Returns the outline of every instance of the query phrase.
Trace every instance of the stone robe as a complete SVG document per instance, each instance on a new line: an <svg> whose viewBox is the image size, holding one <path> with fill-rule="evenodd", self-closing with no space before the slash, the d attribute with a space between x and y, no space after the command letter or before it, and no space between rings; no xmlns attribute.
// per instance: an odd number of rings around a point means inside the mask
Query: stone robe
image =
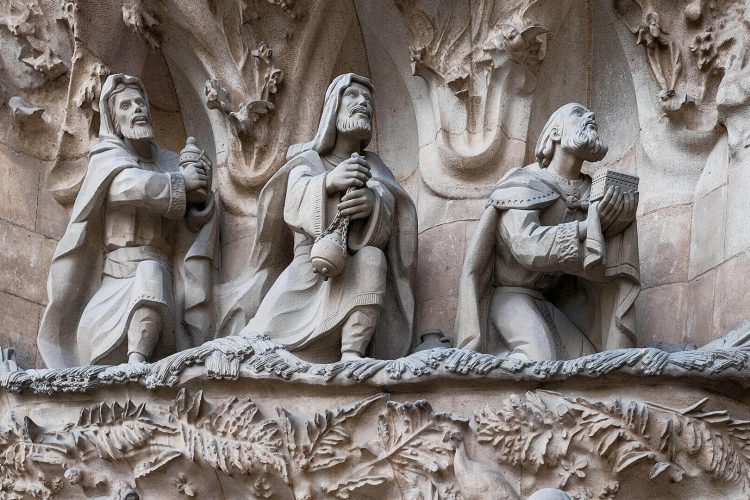
<svg viewBox="0 0 750 500"><path fill-rule="evenodd" d="M154 145L154 161L145 161L132 154L120 140L111 137L99 142L92 150L86 176L74 206L71 220L55 251L48 281L49 304L42 320L38 342L46 366L56 368L126 360L127 331L132 314L140 305L150 305L162 311L163 330L154 355L164 355L205 341L211 324L210 294L217 235L213 196L202 210L186 209L184 181L178 170L178 155Z"/></svg>
<svg viewBox="0 0 750 500"><path fill-rule="evenodd" d="M620 234L605 241L595 213L588 214L591 179L585 175L579 188L580 198L568 197L555 177L535 165L520 169L512 169L496 186L469 246L462 274L456 329L456 346L486 352L519 352L536 357L544 356L553 359L576 357L599 350L634 346L634 302L639 290L637 240L635 223ZM588 218L588 237L584 243L578 240L579 223Z"/></svg>
<svg viewBox="0 0 750 500"><path fill-rule="evenodd" d="M327 195L325 189L326 165L315 150L308 150L292 158L274 177L264 189L260 199L259 228L252 260L255 273L247 288L264 288L264 281L273 283L241 335L266 335L296 351L323 339L337 329L352 310L358 306L380 305L383 309L368 352L374 357L393 358L406 355L413 344L413 321L414 311L413 282L416 257L416 210L409 196L398 184L390 171L377 156L369 152L364 153L374 175L367 185L375 195L375 207L367 220L352 221L348 242L350 254L346 266L340 275L327 281L313 272L310 260L310 250L316 238L323 232L333 219L341 194Z"/></svg>

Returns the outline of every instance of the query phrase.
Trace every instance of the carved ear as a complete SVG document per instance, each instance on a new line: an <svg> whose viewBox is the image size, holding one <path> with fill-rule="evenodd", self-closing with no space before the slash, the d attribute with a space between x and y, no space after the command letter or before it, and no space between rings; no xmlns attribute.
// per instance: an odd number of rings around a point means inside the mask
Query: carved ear
<svg viewBox="0 0 750 500"><path fill-rule="evenodd" d="M560 128L556 126L554 127L553 127L550 133L550 140L554 142L560 142L561 138L561 133L559 129Z"/></svg>

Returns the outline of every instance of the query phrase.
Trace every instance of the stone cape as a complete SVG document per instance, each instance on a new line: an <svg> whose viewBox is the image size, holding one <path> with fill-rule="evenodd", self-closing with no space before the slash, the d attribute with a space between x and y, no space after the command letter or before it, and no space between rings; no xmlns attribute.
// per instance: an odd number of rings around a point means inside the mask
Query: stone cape
<svg viewBox="0 0 750 500"><path fill-rule="evenodd" d="M469 245L462 273L457 317L455 345L485 352L491 341L488 337L488 305L493 284L491 274L482 272L491 267L496 249L495 234L503 209L540 210L565 196L546 172L533 165L528 167L512 169L495 186ZM636 229L632 226L619 236L606 239L604 257L600 265L573 273L579 286L566 288L565 303L558 305L566 315L570 307L577 308L577 314L594 328L584 334L597 350L635 346L635 315L634 304L639 292L639 279ZM588 204L588 189L582 201ZM589 250L588 241L584 252ZM581 313L581 306L587 309Z"/></svg>
<svg viewBox="0 0 750 500"><path fill-rule="evenodd" d="M226 337L174 355L153 364L79 367L62 370L28 370L1 374L3 472L0 476L0 491L22 497L88 498L113 493L122 479L145 499L211 495L220 490L224 498L413 498L521 498L548 486L588 498L640 498L644 482L657 498L743 496L750 480L750 460L743 450L750 442L745 393L750 377L747 325L702 349L672 353L651 349L622 349L568 361L532 362L448 348L433 349L395 360L360 360L321 365L304 362L268 338ZM54 397L57 410L53 416L43 408Z"/></svg>
<svg viewBox="0 0 750 500"><path fill-rule="evenodd" d="M104 249L101 241L104 213L103 209L110 183L122 171L129 168L139 168L137 157L127 151L122 142L113 137L100 142L91 154L88 171L73 209L72 219L56 250L50 270L50 302L41 324L39 340L40 351L47 364L54 367L76 366L81 363L74 349L65 351L63 347L76 346L75 337L82 312L101 282L101 273L104 266ZM216 224L210 223L203 226L197 235L193 235L194 241L179 252L183 260L174 266L174 273L186 268L188 285L182 293L181 305L186 311L194 310L193 317L187 320L188 325L193 324L193 329L205 327L205 322L201 320L201 305L206 300L202 291L205 286L200 280L215 257L216 250L214 244ZM155 162L177 166L176 154L156 146ZM123 326L111 330L109 339L102 338L99 343L102 350L125 334ZM187 338L177 341L173 338L161 340L172 345L191 345ZM182 224L179 229L185 233L192 233L186 224ZM93 351L90 356L101 356L107 352ZM193 333L183 332L183 336L187 337Z"/></svg>
<svg viewBox="0 0 750 500"><path fill-rule="evenodd" d="M221 293L220 329L223 333L246 334L231 326L239 319L243 325L255 314L266 292L283 273L305 273L308 263L301 262L302 270L294 269L297 257L293 255L294 237L283 216L289 173L298 166L311 165L316 172L326 171L316 150L310 150L296 155L280 169L262 190L259 201L259 226L248 268L251 273L224 287ZM416 259L416 211L412 201L377 155L367 151L364 156L372 166L373 178L394 197L393 227L385 251L388 268L382 316L370 346L371 355L378 358L391 359L405 355L413 345L414 313L414 299L412 285L414 278ZM288 332L268 332L272 335L277 335L281 342L302 342ZM316 222L318 234L326 228L320 213L321 220ZM332 321L328 320L316 328L326 330L331 328ZM304 326L298 325L293 329L304 331ZM306 332L305 337L313 336L316 332ZM316 277L320 285L329 286ZM329 288L325 288L316 292L325 292Z"/></svg>

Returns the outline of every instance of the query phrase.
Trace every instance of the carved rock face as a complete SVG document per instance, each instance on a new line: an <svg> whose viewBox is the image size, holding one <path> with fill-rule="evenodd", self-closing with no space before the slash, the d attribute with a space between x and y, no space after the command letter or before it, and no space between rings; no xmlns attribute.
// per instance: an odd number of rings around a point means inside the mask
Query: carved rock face
<svg viewBox="0 0 750 500"><path fill-rule="evenodd" d="M112 108L117 128L124 137L130 139L151 139L154 135L151 125L150 109L148 103L140 91L134 88L127 88L122 91L114 95L114 102Z"/></svg>

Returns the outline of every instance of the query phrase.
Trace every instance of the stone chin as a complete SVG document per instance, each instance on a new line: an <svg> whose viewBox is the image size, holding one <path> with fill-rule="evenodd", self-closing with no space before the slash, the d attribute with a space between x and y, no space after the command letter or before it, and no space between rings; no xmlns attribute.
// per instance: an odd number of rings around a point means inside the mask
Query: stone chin
<svg viewBox="0 0 750 500"><path fill-rule="evenodd" d="M138 122L134 123L127 123L121 127L121 134L123 138L134 140L152 140L155 136L152 125L148 122Z"/></svg>

